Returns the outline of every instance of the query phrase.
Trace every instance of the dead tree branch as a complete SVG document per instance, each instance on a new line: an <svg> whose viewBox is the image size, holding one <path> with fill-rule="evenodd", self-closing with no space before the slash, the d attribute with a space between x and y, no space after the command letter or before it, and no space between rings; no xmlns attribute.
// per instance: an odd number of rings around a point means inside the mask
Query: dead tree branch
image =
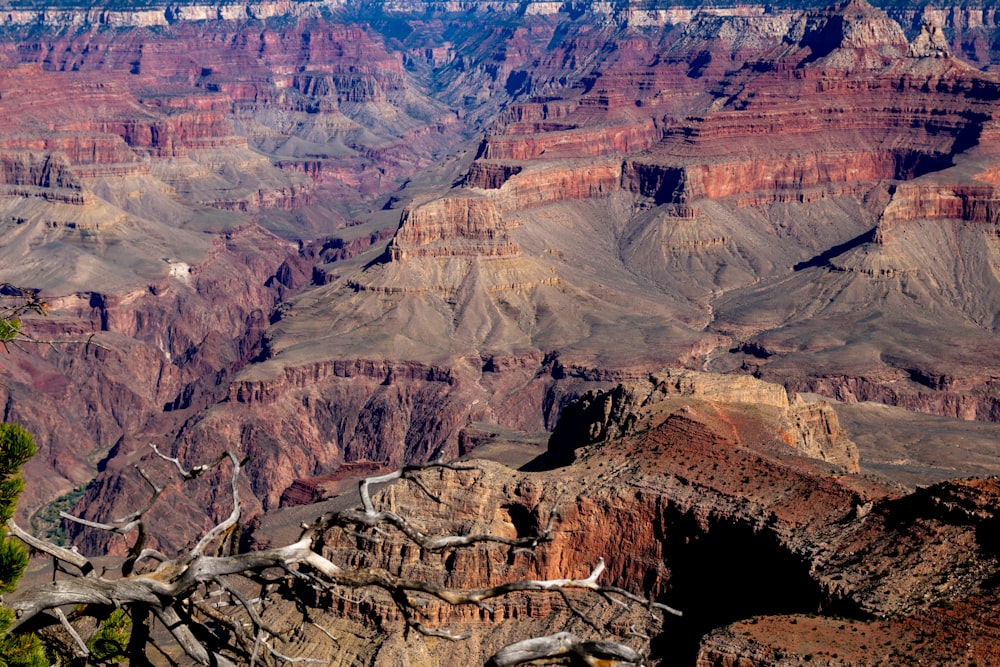
<svg viewBox="0 0 1000 667"><path fill-rule="evenodd" d="M124 534L138 527L141 539L133 546L120 578L99 577L87 557L32 536L10 521L9 530L28 545L78 569L81 575L18 591L5 601L18 615L10 631L28 631L51 625L70 625L61 608L72 606L78 613L99 616L102 610L125 608L133 618L133 649L136 635L148 644L151 630L145 623L157 618L192 661L204 665L252 664L260 661L311 662L276 650L274 640L280 633L265 621L260 609L267 601L266 593L250 600L229 577L241 577L262 586L262 591L303 584L336 594L336 589L381 589L393 600L409 627L425 635L457 640L468 636L423 625L414 596L437 600L450 605L474 605L488 610L488 601L515 593L553 592L564 597L569 608L598 632L602 628L573 605L566 593L575 590L619 605L640 604L654 616L677 611L619 588L597 583L606 566L602 558L585 578L524 579L478 589L458 589L372 567L347 567L333 562L322 549L327 531L337 529L352 535L362 530L395 531L422 549L433 552L466 548L481 544L510 546L511 552L531 551L551 539L555 510L539 534L512 539L490 534L428 535L399 513L377 507L371 496L371 485L407 479L434 499L420 473L433 468L468 472L476 467L435 462L422 466L409 466L392 473L365 478L360 483L361 507L328 513L303 526L298 540L284 546L228 555L208 548L223 541L239 524L241 512L238 484L243 462L229 451L208 464L186 469L177 458L167 456L151 445L156 456L172 464L183 479L194 479L228 460L232 468L230 475L232 512L202 536L193 547L173 558L143 547L143 517L163 491L141 468L136 468L152 489L152 498L139 510L109 523L65 517L96 529ZM495 667L506 667L540 657L563 655L610 655L625 663L641 664L641 655L624 645L583 639L564 633L513 644L492 658ZM229 637L207 642L220 627L229 628ZM86 647L84 639L75 633L76 645ZM142 571L137 571L136 563L149 559Z"/></svg>
<svg viewBox="0 0 1000 667"><path fill-rule="evenodd" d="M9 352L12 346L21 349L21 343L52 346L59 345L82 344L88 346L93 345L102 349L110 349L102 344L94 341L95 334L91 334L84 340L73 339L59 340L38 339L25 332L21 318L26 315L47 316L50 307L40 296L37 290L22 288L6 282L0 282L0 347Z"/></svg>
<svg viewBox="0 0 1000 667"><path fill-rule="evenodd" d="M536 660L571 655L581 657L586 664L605 664L640 665L644 662L642 654L624 645L612 642L599 640L584 640L569 632L561 632L547 636L524 640L505 647L492 656L487 663L487 667L512 667Z"/></svg>

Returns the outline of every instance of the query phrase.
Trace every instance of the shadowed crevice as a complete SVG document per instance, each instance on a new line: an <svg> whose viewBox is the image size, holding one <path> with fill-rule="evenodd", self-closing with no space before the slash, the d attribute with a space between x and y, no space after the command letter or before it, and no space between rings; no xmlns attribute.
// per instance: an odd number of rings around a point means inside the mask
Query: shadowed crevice
<svg viewBox="0 0 1000 667"><path fill-rule="evenodd" d="M819 613L824 610L824 597L819 585L809 575L809 563L792 552L769 531L721 518L712 517L705 526L689 512L666 518L664 554L670 573L669 585L663 601L683 612L682 618L670 617L654 649L658 657L668 658L673 665L694 665L701 639L712 630L740 620L762 615Z"/></svg>
<svg viewBox="0 0 1000 667"><path fill-rule="evenodd" d="M811 268L822 267L828 266L832 259L844 253L867 243L873 242L875 237L876 229L875 227L843 243L834 246L808 260L798 263L793 266L793 270L796 272Z"/></svg>

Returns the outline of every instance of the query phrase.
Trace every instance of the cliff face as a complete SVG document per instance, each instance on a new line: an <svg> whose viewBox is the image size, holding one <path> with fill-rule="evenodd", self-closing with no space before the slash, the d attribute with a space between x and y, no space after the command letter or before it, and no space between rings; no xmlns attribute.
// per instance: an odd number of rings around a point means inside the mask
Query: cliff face
<svg viewBox="0 0 1000 667"><path fill-rule="evenodd" d="M494 256L519 254L519 249L508 237L503 220L492 201L487 199L470 197L449 197L405 210L401 216L400 227L389 246L388 252L392 261L403 261L410 257L432 257L436 255L467 254L471 256Z"/></svg>
<svg viewBox="0 0 1000 667"><path fill-rule="evenodd" d="M836 414L829 404L821 401L806 401L797 393L789 397L784 388L747 377L723 376L691 371L668 371L651 375L646 382L618 385L610 391L589 392L566 409L550 443L550 453L557 457L573 458L573 449L585 445L631 435L648 429L685 398L758 407L773 410L783 427L779 437L801 454L842 466L849 472L859 473L857 448L840 427Z"/></svg>
<svg viewBox="0 0 1000 667"><path fill-rule="evenodd" d="M996 633L987 620L994 604L982 596L992 585L985 580L996 567L996 551L987 535L995 520L990 510L979 511L997 491L991 480L968 480L931 487L906 497L875 504L873 511L847 530L851 535L820 571L824 586L836 593L853 590L858 605L875 618L836 619L781 616L749 619L715 631L704 639L698 657L697 665L750 665L799 664L816 659L835 663L875 664L869 646L877 645L890 654L894 665L928 660L947 664L962 660L990 661L996 658Z"/></svg>
<svg viewBox="0 0 1000 667"><path fill-rule="evenodd" d="M566 408L551 446L572 429L592 435L578 440L573 463L524 473L484 460L468 471L429 471L421 476L423 485L396 484L379 492L375 502L416 520L427 533L532 535L555 513L553 540L540 546L533 558L490 547L442 556L419 553L393 536L361 548L355 538L331 539L326 548L334 562L382 567L397 573L473 588L521 577L582 576L600 556L608 563L603 582L642 592L685 612L656 630L652 660L680 664L717 665L803 664L814 659L873 664L868 645L889 646L901 665L929 654L945 662L967 647L978 658L992 657L993 633L986 618L995 605L986 601L997 566L992 529L996 484L986 479L944 483L907 495L804 454L788 442L789 410L799 409L779 388L745 378L723 378L692 372L669 372L626 384ZM404 650L418 662L460 659L478 663L514 634L549 632L567 624L565 603L555 596L529 600L514 595L484 612L472 607L451 608L428 602L425 618L456 632L472 630L469 642L440 644L418 638ZM320 594L314 602L350 629L374 617L384 635L363 646L339 649L345 657L362 652L377 664L390 664L403 648L387 639L403 622L388 601L375 594L358 603ZM288 519L279 512L267 515L254 537L259 547L282 541ZM310 635L296 645L306 655L318 655L324 642ZM610 623L606 631L624 633L635 619ZM816 438L837 428L828 420L823 427L806 429ZM294 508L295 521L308 515L308 508ZM727 399L715 400L715 388Z"/></svg>
<svg viewBox="0 0 1000 667"><path fill-rule="evenodd" d="M995 419L998 236L994 219L996 78L948 54L949 26L916 31L861 1L822 9L651 9L619 4L568 8L531 2L501 23L482 19L508 5L419 5L389 4L357 10L323 4L186 6L150 13L44 13L36 30L11 13L0 43L5 85L0 108L24 124L0 126L4 279L45 289L58 314L36 331L79 338L100 329L136 363L66 360L73 372L38 370L22 359L4 370L19 383L7 410L68 441L69 425L49 425L29 407L33 390L96 378L92 396L68 413L93 413L83 449L109 455L86 503L117 487L143 439L159 441L190 463L226 447L253 453L252 510L276 507L287 486L361 459L388 465L460 453L463 429L476 422L537 434L552 429L565 403L590 391L646 380L650 369L685 367L739 373L848 401L876 400L952 416ZM852 469L858 463L827 407L788 396L780 406L784 447ZM127 386L130 392L97 390L96 362L109 363L105 387ZM86 480L81 466L67 480Z"/></svg>

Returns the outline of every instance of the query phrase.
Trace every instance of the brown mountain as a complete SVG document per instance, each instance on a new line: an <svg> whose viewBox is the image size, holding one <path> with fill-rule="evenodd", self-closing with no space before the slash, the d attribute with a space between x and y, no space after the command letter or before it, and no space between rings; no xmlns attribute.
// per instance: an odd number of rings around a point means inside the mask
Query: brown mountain
<svg viewBox="0 0 1000 667"><path fill-rule="evenodd" d="M466 454L477 446L544 441L560 422L553 445L588 439L587 392L643 383L666 367L760 378L801 399L801 412L753 425L754 446L780 441L814 458L909 485L995 472L998 280L996 119L1000 87L989 60L998 17L984 10L881 10L857 0L822 9L740 6L695 11L688 7L521 4L341 6L301 3L125 11L12 10L0 32L0 280L43 290L53 315L28 324L37 338L100 343L23 349L0 356L3 418L24 423L37 434L43 454L32 461L26 513L81 484L89 484L77 511L92 517L127 514L147 492L131 466L148 460L151 440L191 463L231 448L249 456L245 494L252 517L277 508L294 484L312 497L348 463L376 467ZM188 496L167 493L187 519L160 530L161 545L179 544L227 508L208 490ZM667 420L696 443L702 426L756 419L760 396L712 417ZM847 429L834 448L796 428L834 423L833 410ZM842 597L867 615L892 613L863 597L861 582ZM805 564L817 572L840 553L839 542ZM842 402L819 410L809 392ZM673 480L680 459L664 453ZM870 483L850 474L846 486Z"/></svg>
<svg viewBox="0 0 1000 667"><path fill-rule="evenodd" d="M541 62L546 76L495 120L462 179L450 188L416 196L402 211L397 229L384 254L323 270L325 284L286 300L266 337L266 353L231 382L228 402L216 406L184 434L184 452L243 440L283 452L310 446L287 435L318 432L329 462L362 458L391 462L457 454L461 430L471 420L532 432L550 428L560 403L587 383L641 377L650 369L677 364L727 371L742 367L766 378L847 400L873 399L947 416L991 418L993 274L972 268L988 265L990 228L987 137L998 88L994 78L924 45L926 34L909 43L899 26L866 4L852 3L829 10L764 18L708 17L663 34L582 27L550 49L574 53L584 43L591 55L586 76L557 88ZM273 506L286 483L269 484L264 506ZM601 30L614 48L593 47Z"/></svg>

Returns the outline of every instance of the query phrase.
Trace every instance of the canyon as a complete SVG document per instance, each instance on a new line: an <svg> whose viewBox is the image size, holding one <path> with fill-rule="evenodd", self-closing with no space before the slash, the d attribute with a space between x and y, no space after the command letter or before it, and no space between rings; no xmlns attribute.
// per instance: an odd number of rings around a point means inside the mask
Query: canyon
<svg viewBox="0 0 1000 667"><path fill-rule="evenodd" d="M698 665L796 664L807 655L870 664L853 634L871 631L904 657L920 624L943 628L988 616L995 545L989 541L1000 429L1000 360L995 343L1000 309L999 15L992 9L869 4L863 0L816 7L738 4L701 8L685 3L439 2L158 4L134 8L9 3L0 20L0 282L40 290L51 312L24 325L43 345L21 345L0 356L2 418L28 426L38 441L19 515L40 530L51 502L83 493L73 512L94 520L129 514L149 495L135 467L168 475L147 442L192 465L232 450L248 458L242 485L249 540L265 545L284 518L328 502L359 474L442 458L490 456L524 471L483 463L484 513L494 516L510 489L562 480L577 498L561 518L570 536L597 511L634 530L635 561L608 563L613 581L693 610L683 628L664 628L660 658L676 650ZM215 477L194 493L170 486L150 518L159 548L182 546L230 511ZM553 545L552 560L530 571L549 576L625 550L598 530L587 543ZM732 572L712 592L731 587L726 613L704 608L679 574L702 558ZM798 585L803 597L754 606L753 568L781 589ZM121 542L73 526L66 537L83 549L125 553ZM941 660L988 622L977 621L935 648ZM742 545L754 563L738 566L716 554ZM935 539L942 542L926 572L913 559ZM840 659L810 643L807 615ZM474 562L450 575L476 586ZM994 659L987 641L971 652L978 662ZM473 641L456 660L489 654ZM390 544L373 558L401 559ZM716 585L699 569L698 586Z"/></svg>

